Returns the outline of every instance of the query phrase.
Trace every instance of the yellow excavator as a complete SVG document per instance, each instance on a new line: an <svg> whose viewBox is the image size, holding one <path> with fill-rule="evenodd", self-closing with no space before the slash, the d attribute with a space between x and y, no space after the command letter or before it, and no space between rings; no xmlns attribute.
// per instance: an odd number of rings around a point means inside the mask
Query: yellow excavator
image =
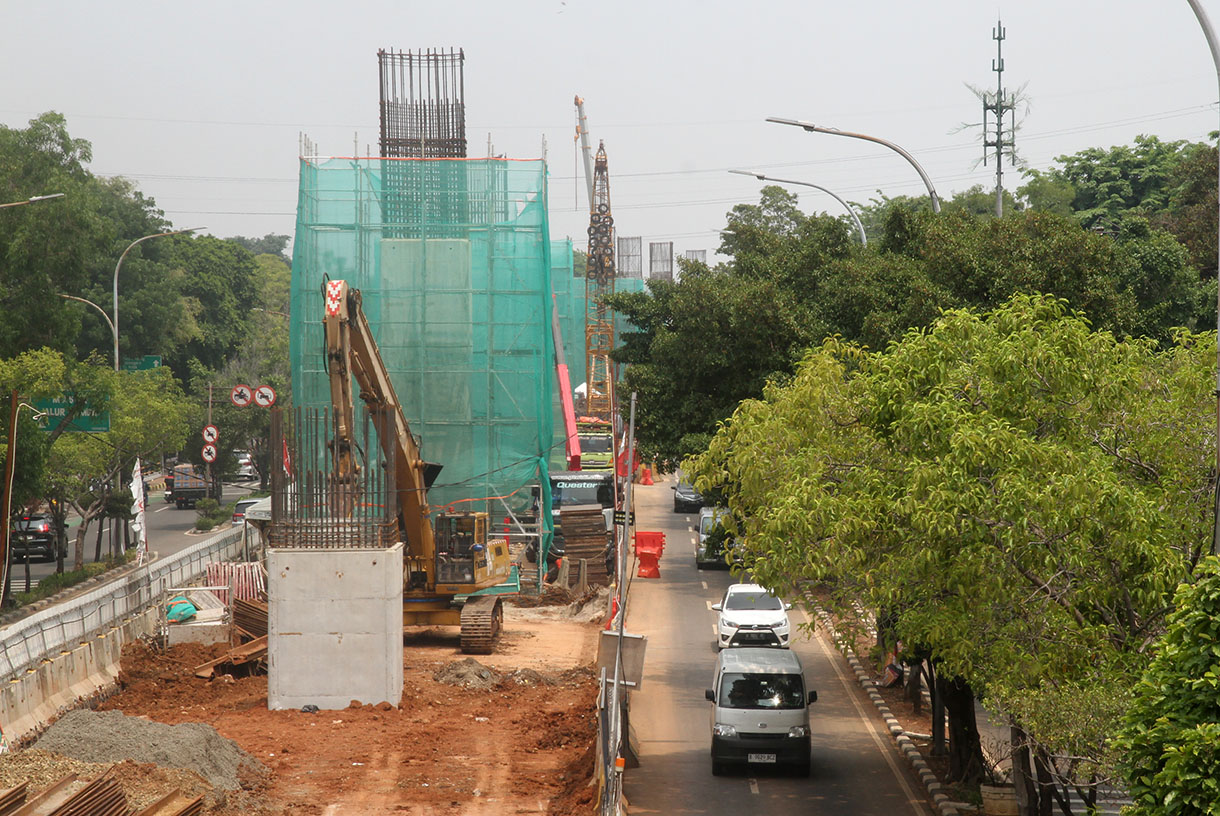
<svg viewBox="0 0 1220 816"><path fill-rule="evenodd" d="M489 520L487 512L440 512L434 518L427 502L427 492L441 467L424 461L409 427L361 305L360 290L349 288L344 280L326 282L324 328L332 407L336 415L333 441L335 468L331 493L334 513L349 517L359 499L359 463L356 452L352 377L357 381L360 398L365 402L386 462L388 482L397 497L397 527L404 546L404 625L460 625L462 652L476 654L491 653L502 628L503 610L498 594L472 594L507 582L512 574L507 541L488 538Z"/></svg>

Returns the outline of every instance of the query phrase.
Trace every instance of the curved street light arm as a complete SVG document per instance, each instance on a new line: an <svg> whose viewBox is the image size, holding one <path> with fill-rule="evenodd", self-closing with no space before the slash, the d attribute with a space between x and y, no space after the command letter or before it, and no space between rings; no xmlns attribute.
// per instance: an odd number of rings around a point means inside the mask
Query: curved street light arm
<svg viewBox="0 0 1220 816"><path fill-rule="evenodd" d="M908 161L915 169L923 181L929 193L933 212L940 213L940 202L930 179L915 158L901 147L884 139L863 134L819 126L812 123L790 119L774 117L768 117L765 121L799 127L807 131L824 133L860 139L880 144L896 152Z"/></svg>
<svg viewBox="0 0 1220 816"><path fill-rule="evenodd" d="M4 208L21 206L37 202L64 197L64 193L49 194L31 197L25 200L9 203L0 204L0 208Z"/></svg>
<svg viewBox="0 0 1220 816"><path fill-rule="evenodd" d="M137 245L153 238L199 231L207 227L199 227L163 232L144 236L133 241L125 248L116 265L113 280L112 305L113 320L112 324L113 342L114 370L119 371L119 348L118 339L119 335L118 292L118 282L119 272L124 261L129 252Z"/></svg>
<svg viewBox="0 0 1220 816"><path fill-rule="evenodd" d="M730 173L752 176L762 181L769 181L786 184L793 184L810 187L821 191L831 196L842 205L851 217L859 233L863 247L867 245L867 237L862 223L855 212L845 200L829 189L809 182L772 177L756 171L734 170L729 170Z"/></svg>
<svg viewBox="0 0 1220 816"><path fill-rule="evenodd" d="M114 323L106 312L97 304L92 301L76 296L60 293L59 297L83 303L94 308L102 315L112 334L112 336L117 346L117 330Z"/></svg>

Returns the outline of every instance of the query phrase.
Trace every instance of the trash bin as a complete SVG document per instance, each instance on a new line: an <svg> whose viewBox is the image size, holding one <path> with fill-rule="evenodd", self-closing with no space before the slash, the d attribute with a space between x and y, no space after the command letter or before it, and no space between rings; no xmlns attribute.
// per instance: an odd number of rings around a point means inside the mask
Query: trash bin
<svg viewBox="0 0 1220 816"><path fill-rule="evenodd" d="M635 553L639 563L636 577L647 578L660 578L659 560L663 553L665 542L665 536L663 532L636 531L635 536Z"/></svg>

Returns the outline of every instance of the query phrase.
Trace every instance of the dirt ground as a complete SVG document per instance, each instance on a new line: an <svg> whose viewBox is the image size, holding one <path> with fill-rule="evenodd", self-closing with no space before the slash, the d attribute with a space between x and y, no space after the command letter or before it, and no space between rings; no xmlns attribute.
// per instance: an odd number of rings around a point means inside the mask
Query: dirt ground
<svg viewBox="0 0 1220 816"><path fill-rule="evenodd" d="M239 791L212 791L206 812L218 816L237 814L514 814L533 813L572 816L595 813L597 792L593 780L597 684L593 668L604 601L573 607L506 608L505 630L494 654L477 657L477 664L462 662L456 630L418 628L404 638L404 693L400 707L367 705L314 713L267 710L267 677L221 677L209 682L193 677L193 668L219 653L220 648L183 644L161 653L141 641L124 649L119 692L97 706L169 724L206 722L268 768L266 774L248 773Z"/></svg>

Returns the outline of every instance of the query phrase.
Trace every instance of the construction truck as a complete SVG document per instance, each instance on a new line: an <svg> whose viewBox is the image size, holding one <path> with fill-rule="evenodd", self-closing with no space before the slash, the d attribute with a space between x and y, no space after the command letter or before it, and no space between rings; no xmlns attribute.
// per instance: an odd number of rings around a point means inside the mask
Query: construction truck
<svg viewBox="0 0 1220 816"><path fill-rule="evenodd" d="M172 500L178 509L194 508L198 500L208 498L210 493L208 482L204 475L198 472L195 466L188 464L176 465L167 479L167 484L171 486L168 500Z"/></svg>
<svg viewBox="0 0 1220 816"><path fill-rule="evenodd" d="M327 281L324 327L332 406L336 416L332 441L335 469L331 491L336 514L350 516L360 498L352 378L356 378L360 398L365 402L382 450L388 481L397 497L396 524L404 549L404 625L460 625L462 652L484 654L491 653L502 627L503 612L499 594L475 594L505 584L512 574L507 541L488 538L489 520L487 512L432 512L426 495L441 467L423 460L362 309L360 291L348 287L345 281Z"/></svg>

